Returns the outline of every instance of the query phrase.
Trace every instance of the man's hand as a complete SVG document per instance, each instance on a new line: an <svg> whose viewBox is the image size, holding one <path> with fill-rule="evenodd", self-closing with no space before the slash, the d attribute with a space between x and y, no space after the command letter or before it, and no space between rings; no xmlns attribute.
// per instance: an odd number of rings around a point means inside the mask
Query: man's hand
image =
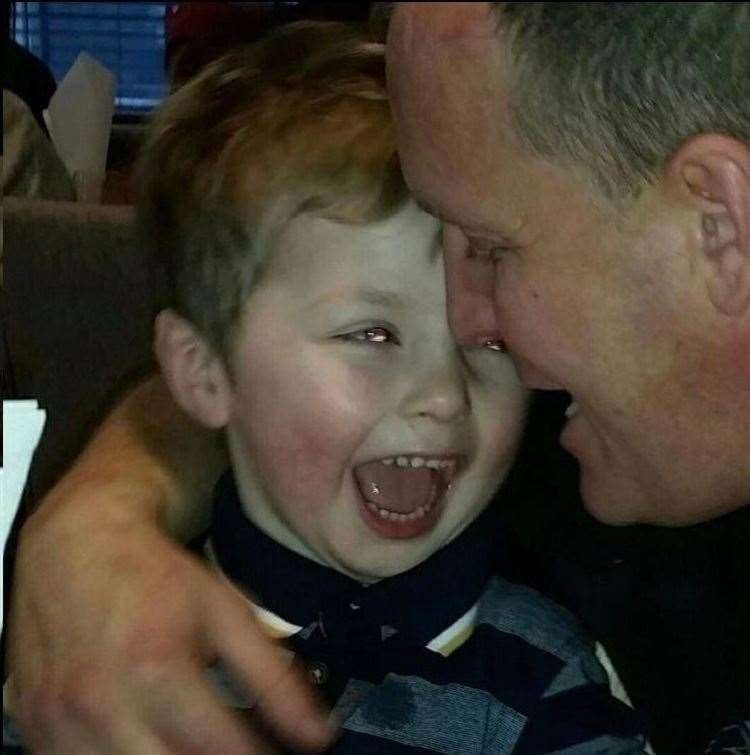
<svg viewBox="0 0 750 755"><path fill-rule="evenodd" d="M13 705L25 742L34 753L165 755L169 753L271 753L274 748L223 704L205 675L205 666L219 657L254 698L264 726L283 742L305 749L323 749L331 737L323 713L306 684L290 670L287 654L263 636L249 613L246 601L183 548L171 542L156 526L129 516L127 501L122 500L122 516L112 516L113 491L98 490L96 495L109 496L108 514L95 515L93 507L43 507L21 530L10 624L10 664Z"/></svg>

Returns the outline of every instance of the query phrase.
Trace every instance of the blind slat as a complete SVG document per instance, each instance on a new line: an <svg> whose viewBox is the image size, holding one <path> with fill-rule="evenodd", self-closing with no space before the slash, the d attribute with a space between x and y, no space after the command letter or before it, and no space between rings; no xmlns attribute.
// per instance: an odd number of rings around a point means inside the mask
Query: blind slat
<svg viewBox="0 0 750 755"><path fill-rule="evenodd" d="M117 106L149 109L159 102L166 93L166 79L164 69L164 54L165 44L164 19L168 3L66 2L16 2L13 7L13 32L15 40L45 61L58 81L63 78L80 52L85 51L113 72L117 79Z"/></svg>

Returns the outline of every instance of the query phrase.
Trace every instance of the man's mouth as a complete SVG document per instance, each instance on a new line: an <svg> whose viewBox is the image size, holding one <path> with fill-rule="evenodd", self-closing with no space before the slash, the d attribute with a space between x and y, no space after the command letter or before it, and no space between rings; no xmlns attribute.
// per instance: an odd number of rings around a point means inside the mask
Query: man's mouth
<svg viewBox="0 0 750 755"><path fill-rule="evenodd" d="M569 404L565 410L565 422L562 427L559 439L561 446L574 456L581 462L584 453L591 449L592 438L597 435L589 413L589 404L581 404L575 397L571 395Z"/></svg>
<svg viewBox="0 0 750 755"><path fill-rule="evenodd" d="M578 413L579 409L579 404L573 399L567 408L566 407L565 414L566 419L572 419Z"/></svg>
<svg viewBox="0 0 750 755"><path fill-rule="evenodd" d="M461 456L450 454L431 455L421 454L404 454L380 458L354 467L354 477L363 500L363 507L369 515L367 521L382 524L376 528L385 534L395 537L411 537L421 534L431 528L439 517L441 502L458 473Z"/></svg>

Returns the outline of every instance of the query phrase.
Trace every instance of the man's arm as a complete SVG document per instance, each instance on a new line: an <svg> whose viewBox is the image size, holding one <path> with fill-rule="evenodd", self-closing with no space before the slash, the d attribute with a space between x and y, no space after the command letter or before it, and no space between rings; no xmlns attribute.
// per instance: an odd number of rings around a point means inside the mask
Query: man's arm
<svg viewBox="0 0 750 755"><path fill-rule="evenodd" d="M102 490L109 490L118 501L122 490L129 500L113 508L113 513L160 523L173 537L185 541L204 530L209 522L212 487L229 462L221 434L207 430L194 422L177 407L161 377L153 375L136 386L114 409L92 438L75 465L44 500L37 516L42 522L62 509L93 506L99 511L107 501L102 499Z"/></svg>
<svg viewBox="0 0 750 755"><path fill-rule="evenodd" d="M9 654L15 712L27 744L35 751L66 753L131 753L141 755L174 752L237 753L268 752L268 745L224 707L204 676L205 665L220 657L259 702L259 711L273 733L298 746L323 746L328 740L328 728L307 686L289 672L285 653L267 640L249 616L244 602L185 549L173 543L164 532L186 539L205 526L212 485L228 461L219 437L193 424L172 401L160 378L152 377L137 387L114 409L68 474L59 482L21 529L10 623Z"/></svg>

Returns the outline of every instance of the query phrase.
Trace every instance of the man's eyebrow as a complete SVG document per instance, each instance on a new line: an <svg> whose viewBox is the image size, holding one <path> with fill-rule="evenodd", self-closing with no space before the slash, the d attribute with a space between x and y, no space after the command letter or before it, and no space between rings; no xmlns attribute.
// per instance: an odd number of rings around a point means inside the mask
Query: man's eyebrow
<svg viewBox="0 0 750 755"><path fill-rule="evenodd" d="M508 238L507 235L498 231L489 230L479 225L475 226L467 222L462 222L447 217L439 211L427 201L420 199L415 199L415 202L420 209L439 220L443 224L453 225L459 227L468 236L479 236L488 235L494 239L499 238Z"/></svg>
<svg viewBox="0 0 750 755"><path fill-rule="evenodd" d="M415 201L418 207L428 214L438 219L441 219L441 215L434 207L424 200L416 199Z"/></svg>
<svg viewBox="0 0 750 755"><path fill-rule="evenodd" d="M447 216L425 200L419 199L415 199L415 202L419 208L444 224L449 224L459 226L463 225L457 220Z"/></svg>

